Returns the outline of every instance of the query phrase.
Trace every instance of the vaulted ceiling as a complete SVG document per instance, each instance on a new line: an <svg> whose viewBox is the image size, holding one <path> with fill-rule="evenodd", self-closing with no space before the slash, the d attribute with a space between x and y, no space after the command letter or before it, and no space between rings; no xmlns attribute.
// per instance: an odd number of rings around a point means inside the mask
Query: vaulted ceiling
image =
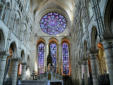
<svg viewBox="0 0 113 85"><path fill-rule="evenodd" d="M72 30L69 30L73 27L71 27L74 19L75 7L75 2L78 0L31 0L30 5L31 3L31 6L34 16L35 21L34 30L35 28L34 33L37 34L39 36L50 36L44 33L40 30L40 25L39 23L42 16L48 12L51 11L59 12L66 17L68 22L67 25L68 23L66 30L62 33L61 33L56 36L68 36L70 35L70 31Z"/></svg>
<svg viewBox="0 0 113 85"><path fill-rule="evenodd" d="M41 11L45 9L46 8L56 8L56 7L60 9L64 9L67 13L71 21L73 20L74 11L75 7L75 0L31 0L31 5L35 15L36 13Z"/></svg>

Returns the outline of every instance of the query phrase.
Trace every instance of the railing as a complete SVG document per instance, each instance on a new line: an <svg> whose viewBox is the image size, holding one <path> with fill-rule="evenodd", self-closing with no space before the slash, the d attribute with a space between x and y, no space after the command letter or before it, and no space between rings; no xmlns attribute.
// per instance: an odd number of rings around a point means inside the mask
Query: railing
<svg viewBox="0 0 113 85"><path fill-rule="evenodd" d="M44 73L39 75L35 78L38 80L46 80L47 78L47 73Z"/></svg>
<svg viewBox="0 0 113 85"><path fill-rule="evenodd" d="M62 76L56 73L50 72L52 80L62 80ZM44 73L37 76L37 80L48 80L48 72L46 73Z"/></svg>

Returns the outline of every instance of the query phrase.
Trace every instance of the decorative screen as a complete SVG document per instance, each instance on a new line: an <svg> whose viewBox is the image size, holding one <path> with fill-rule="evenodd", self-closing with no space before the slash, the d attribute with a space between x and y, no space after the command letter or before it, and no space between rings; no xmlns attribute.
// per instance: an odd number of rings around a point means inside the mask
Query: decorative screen
<svg viewBox="0 0 113 85"><path fill-rule="evenodd" d="M44 73L44 51L45 47L44 43L40 43L38 46L38 69L39 73Z"/></svg>
<svg viewBox="0 0 113 85"><path fill-rule="evenodd" d="M44 32L51 35L55 35L61 33L65 30L66 26L66 21L65 17L58 13L54 12L49 12L51 13L48 13L41 18L40 22L40 26L43 32Z"/></svg>
<svg viewBox="0 0 113 85"><path fill-rule="evenodd" d="M51 43L50 46L51 55L52 59L52 63L54 70L55 73L56 71L56 63L57 51L57 47L56 43Z"/></svg>
<svg viewBox="0 0 113 85"><path fill-rule="evenodd" d="M69 50L68 43L64 42L62 45L62 56L63 60L62 58L63 62L63 74L68 75L69 73Z"/></svg>

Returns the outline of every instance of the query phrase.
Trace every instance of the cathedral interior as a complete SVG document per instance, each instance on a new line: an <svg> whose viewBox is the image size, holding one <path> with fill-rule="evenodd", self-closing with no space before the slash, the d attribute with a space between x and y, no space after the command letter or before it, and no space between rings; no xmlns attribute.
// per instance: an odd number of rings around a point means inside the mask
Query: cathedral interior
<svg viewBox="0 0 113 85"><path fill-rule="evenodd" d="M113 85L113 0L0 0L0 85Z"/></svg>

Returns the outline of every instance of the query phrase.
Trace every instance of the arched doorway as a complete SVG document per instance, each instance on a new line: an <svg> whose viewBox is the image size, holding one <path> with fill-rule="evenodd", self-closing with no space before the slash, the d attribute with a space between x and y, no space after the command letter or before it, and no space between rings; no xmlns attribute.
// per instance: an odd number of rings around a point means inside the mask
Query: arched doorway
<svg viewBox="0 0 113 85"><path fill-rule="evenodd" d="M23 49L21 52L21 61L19 61L18 68L18 79L22 79L22 76L25 74L22 74L23 72L24 67L23 69L24 65L21 65L25 63L25 54ZM25 69L26 69L26 68L25 67ZM25 70L24 69L24 71L25 71Z"/></svg>

